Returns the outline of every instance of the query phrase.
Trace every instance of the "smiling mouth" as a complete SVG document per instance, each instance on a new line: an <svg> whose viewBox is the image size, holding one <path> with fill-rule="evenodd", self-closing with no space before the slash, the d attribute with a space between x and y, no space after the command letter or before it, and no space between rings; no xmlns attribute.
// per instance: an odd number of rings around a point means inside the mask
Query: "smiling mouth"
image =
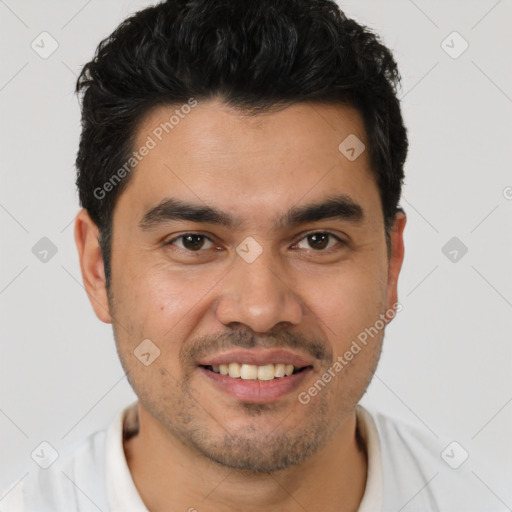
<svg viewBox="0 0 512 512"><path fill-rule="evenodd" d="M204 369L214 373L237 379L259 381L270 381L276 379L285 379L290 376L297 374L313 366L306 366L300 367L288 364L269 364L260 366L256 365L232 362L234 363L215 365L200 365Z"/></svg>

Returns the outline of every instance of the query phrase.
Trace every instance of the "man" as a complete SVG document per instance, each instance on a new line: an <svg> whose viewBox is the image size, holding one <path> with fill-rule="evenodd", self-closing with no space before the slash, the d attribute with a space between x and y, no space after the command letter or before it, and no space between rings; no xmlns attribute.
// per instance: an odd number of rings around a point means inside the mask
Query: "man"
<svg viewBox="0 0 512 512"><path fill-rule="evenodd" d="M404 255L403 233L407 216L398 206L408 143L396 94L400 76L391 54L371 32L347 17L329 0L213 0L169 1L141 11L121 24L101 45L78 79L77 89L82 95L82 133L77 162L81 210L76 217L75 236L85 288L98 319L112 325L118 353L139 402L123 409L108 430L96 433L48 469L33 473L11 495L3 510L52 511L258 511L262 510L339 512L505 510L485 489L467 489L469 478L464 466L454 472L439 456L446 443L359 405L378 364L385 327L400 309L396 286Z"/></svg>

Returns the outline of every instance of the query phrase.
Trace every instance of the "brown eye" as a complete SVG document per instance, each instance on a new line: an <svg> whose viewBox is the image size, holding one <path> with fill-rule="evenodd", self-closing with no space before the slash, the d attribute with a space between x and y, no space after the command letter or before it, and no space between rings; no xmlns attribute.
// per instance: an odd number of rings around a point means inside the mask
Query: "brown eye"
<svg viewBox="0 0 512 512"><path fill-rule="evenodd" d="M334 235L330 233L324 232L315 232L307 235L297 244L300 248L310 248L317 251L321 251L327 248L331 248L338 242L343 243L341 239ZM309 247L304 247L300 247L300 244L303 240L307 240ZM335 243L330 245L329 244L333 238Z"/></svg>
<svg viewBox="0 0 512 512"><path fill-rule="evenodd" d="M210 239L204 235L198 234L188 233L177 237L168 242L169 245L176 245L178 248L193 252L198 252L202 249L204 249L205 241L206 241L213 245ZM174 242L181 240L181 245ZM210 246L205 248L211 248Z"/></svg>

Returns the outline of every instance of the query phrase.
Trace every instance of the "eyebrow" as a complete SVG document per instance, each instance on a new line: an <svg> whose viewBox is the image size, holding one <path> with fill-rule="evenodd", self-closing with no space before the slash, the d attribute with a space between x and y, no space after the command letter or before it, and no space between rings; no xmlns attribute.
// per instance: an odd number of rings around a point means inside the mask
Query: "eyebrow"
<svg viewBox="0 0 512 512"><path fill-rule="evenodd" d="M228 213L210 206L187 202L180 199L168 197L164 199L157 205L145 212L139 223L139 227L144 231L148 231L166 223L174 221L187 221L197 223L207 223L219 225L234 230L239 228L245 223ZM364 216L363 207L344 194L327 197L322 201L294 207L274 221L273 228L277 230L302 224L330 219L335 219L357 223L363 220Z"/></svg>

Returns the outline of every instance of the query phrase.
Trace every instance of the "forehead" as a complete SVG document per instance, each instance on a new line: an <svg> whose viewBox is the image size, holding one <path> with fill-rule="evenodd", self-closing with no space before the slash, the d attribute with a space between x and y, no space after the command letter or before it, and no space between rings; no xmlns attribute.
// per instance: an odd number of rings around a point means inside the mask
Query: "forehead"
<svg viewBox="0 0 512 512"><path fill-rule="evenodd" d="M218 100L199 101L195 107L191 108L186 105L159 106L150 111L138 128L136 135L136 147L143 146L149 136L159 148L180 150L180 160L195 159L199 164L201 156L213 155L217 157L234 155L238 153L250 154L256 159L258 152L262 158L266 154L283 157L292 162L308 152L316 159L322 153L328 152L329 156L340 157L339 144L351 134L366 144L366 135L361 115L354 107L338 104L315 104L310 102L297 104L253 116L245 113Z"/></svg>
<svg viewBox="0 0 512 512"><path fill-rule="evenodd" d="M134 151L139 151L145 146L150 148L136 165L128 185L119 200L120 206L129 200L131 211L141 213L154 206L167 196L178 197L219 207L228 212L245 212L248 216L262 220L266 212L284 211L301 201L316 201L333 193L346 195L356 202L367 202L370 209L380 210L380 199L366 149L355 159L347 158L347 140L358 151L368 146L362 118L356 110L348 106L328 104L295 104L284 109L251 117L218 101L210 100L185 109L178 105L156 107L148 114L138 128Z"/></svg>

